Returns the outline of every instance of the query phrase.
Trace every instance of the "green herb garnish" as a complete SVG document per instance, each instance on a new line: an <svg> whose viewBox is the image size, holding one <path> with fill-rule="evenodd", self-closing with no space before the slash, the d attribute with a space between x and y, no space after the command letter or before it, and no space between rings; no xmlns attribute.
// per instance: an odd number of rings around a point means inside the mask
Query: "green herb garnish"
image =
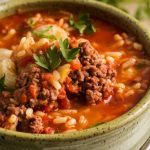
<svg viewBox="0 0 150 150"><path fill-rule="evenodd" d="M92 23L91 18L90 20L90 15L87 13L81 13L80 15L79 13L78 21L75 21L73 16L71 15L69 19L69 23L71 27L72 26L74 29L79 30L80 34L83 34L85 32L91 34L89 33L93 33L97 31L96 30L93 24Z"/></svg>
<svg viewBox="0 0 150 150"><path fill-rule="evenodd" d="M49 71L51 71L58 67L60 64L61 63L60 54L56 47L53 47L46 52L44 54L36 55L33 56L34 59L36 64L45 69Z"/></svg>
<svg viewBox="0 0 150 150"><path fill-rule="evenodd" d="M5 85L5 74L0 80L0 91L1 93L4 89L5 91L6 86Z"/></svg>
<svg viewBox="0 0 150 150"><path fill-rule="evenodd" d="M62 58L64 58L66 62L69 62L76 58L76 55L79 53L80 49L78 48L69 49L69 46L68 39L63 40L65 41L59 40L60 48L61 49L58 49L54 46L51 47L48 51L43 53L43 54L36 55L36 53L33 57L34 59L36 64L45 69L49 71L51 71L58 67L61 63L62 62Z"/></svg>
<svg viewBox="0 0 150 150"><path fill-rule="evenodd" d="M30 28L33 28L35 25L37 21L33 18L28 18L27 23Z"/></svg>
<svg viewBox="0 0 150 150"><path fill-rule="evenodd" d="M71 60L75 59L76 55L79 53L80 49L78 48L69 49L69 46L68 39L63 40L65 41L59 40L60 48L60 50L65 60L68 62L73 61Z"/></svg>
<svg viewBox="0 0 150 150"><path fill-rule="evenodd" d="M39 38L45 38L53 40L56 40L56 37L54 35L50 35L49 32L52 28L52 26L49 26L44 29L41 29L40 31L40 29L33 32L32 31L33 35L34 35L38 37Z"/></svg>

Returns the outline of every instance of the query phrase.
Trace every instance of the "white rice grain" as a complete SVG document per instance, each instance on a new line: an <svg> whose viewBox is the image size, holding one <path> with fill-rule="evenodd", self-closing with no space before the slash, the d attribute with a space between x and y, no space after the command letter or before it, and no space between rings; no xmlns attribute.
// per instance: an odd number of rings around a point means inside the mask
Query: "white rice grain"
<svg viewBox="0 0 150 150"><path fill-rule="evenodd" d="M134 89L140 89L141 87L141 83L135 83L133 86Z"/></svg>
<svg viewBox="0 0 150 150"><path fill-rule="evenodd" d="M127 33L123 32L122 35L123 38L127 39L128 37Z"/></svg>
<svg viewBox="0 0 150 150"><path fill-rule="evenodd" d="M119 34L115 34L114 36L114 40L117 41L123 40L122 39L122 38Z"/></svg>
<svg viewBox="0 0 150 150"><path fill-rule="evenodd" d="M134 90L130 90L126 92L124 96L127 97L131 96L135 94Z"/></svg>
<svg viewBox="0 0 150 150"><path fill-rule="evenodd" d="M26 55L26 51L24 50L22 50L18 52L16 56L19 58L20 58Z"/></svg>
<svg viewBox="0 0 150 150"><path fill-rule="evenodd" d="M87 118L86 120L85 116L81 115L79 119L79 123L82 127L83 126L87 125Z"/></svg>
<svg viewBox="0 0 150 150"><path fill-rule="evenodd" d="M107 63L110 64L114 64L115 60L113 57L109 56L107 56L106 59Z"/></svg>
<svg viewBox="0 0 150 150"><path fill-rule="evenodd" d="M49 45L50 44L49 39L45 38L43 38L41 39L34 44L33 46L34 48L33 49L35 53L38 49L40 49L46 45L46 44Z"/></svg>
<svg viewBox="0 0 150 150"><path fill-rule="evenodd" d="M122 69L126 69L134 65L135 65L136 61L136 59L134 58L130 58L129 60L122 64Z"/></svg>
<svg viewBox="0 0 150 150"><path fill-rule="evenodd" d="M66 122L68 118L69 117L61 117L60 116L56 117L53 121L54 124L61 124L66 123Z"/></svg>
<svg viewBox="0 0 150 150"><path fill-rule="evenodd" d="M28 119L33 117L33 109L32 108L28 108L26 111L26 118L28 118Z"/></svg>
<svg viewBox="0 0 150 150"><path fill-rule="evenodd" d="M66 129L67 128L71 128L75 126L77 122L75 118L73 118L69 119L65 124Z"/></svg>
<svg viewBox="0 0 150 150"><path fill-rule="evenodd" d="M117 83L116 85L115 83L115 87L119 89L119 88L124 89L125 89L125 84L121 83Z"/></svg>
<svg viewBox="0 0 150 150"><path fill-rule="evenodd" d="M54 70L53 73L52 73L55 79L58 80L60 79L60 75L58 71L56 70Z"/></svg>
<svg viewBox="0 0 150 150"><path fill-rule="evenodd" d="M60 113L64 114L68 114L68 115L72 114L76 114L78 111L79 110L67 109L69 110L65 109L67 110L59 110Z"/></svg>
<svg viewBox="0 0 150 150"><path fill-rule="evenodd" d="M14 38L12 37L16 34L16 30L14 29L10 29L7 34L4 38L6 40L10 40L8 39Z"/></svg>
<svg viewBox="0 0 150 150"><path fill-rule="evenodd" d="M125 42L124 40L119 40L121 41L117 41L113 46L113 48L119 48L123 46L124 46Z"/></svg>
<svg viewBox="0 0 150 150"><path fill-rule="evenodd" d="M16 115L12 114L8 119L8 121L10 124L14 124L14 123L18 122L18 117Z"/></svg>
<svg viewBox="0 0 150 150"><path fill-rule="evenodd" d="M136 51L137 50L141 51L143 48L143 46L139 43L135 42L133 43L133 47Z"/></svg>
<svg viewBox="0 0 150 150"><path fill-rule="evenodd" d="M41 111L37 111L33 114L40 117L42 117L46 114L45 113Z"/></svg>
<svg viewBox="0 0 150 150"><path fill-rule="evenodd" d="M117 59L121 58L124 53L122 52L108 52L104 54L108 55L106 56L110 56L116 59Z"/></svg>
<svg viewBox="0 0 150 150"><path fill-rule="evenodd" d="M58 25L61 27L64 25L64 19L62 17L59 21Z"/></svg>

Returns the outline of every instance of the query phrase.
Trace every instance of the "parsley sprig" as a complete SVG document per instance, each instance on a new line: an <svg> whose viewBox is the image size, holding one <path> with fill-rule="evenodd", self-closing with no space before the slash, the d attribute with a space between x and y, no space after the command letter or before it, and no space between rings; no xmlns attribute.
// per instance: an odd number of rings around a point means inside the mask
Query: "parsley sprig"
<svg viewBox="0 0 150 150"><path fill-rule="evenodd" d="M60 50L62 54L62 55L67 62L69 62L73 60L74 58L75 60L76 55L79 53L80 49L78 48L69 49L69 46L68 39L63 40L65 41L60 40L59 42L60 46Z"/></svg>
<svg viewBox="0 0 150 150"><path fill-rule="evenodd" d="M51 48L46 52L42 54L38 55L34 55L33 57L35 61L36 64L45 69L49 71L51 71L58 67L60 64L61 63L60 54L56 47L53 47Z"/></svg>
<svg viewBox="0 0 150 150"><path fill-rule="evenodd" d="M74 29L79 30L80 34L83 34L85 32L90 34L96 32L96 30L93 24L92 23L91 18L90 20L90 15L87 13L80 13L77 21L75 21L73 15L70 16L69 21L69 25L73 27Z"/></svg>
<svg viewBox="0 0 150 150"><path fill-rule="evenodd" d="M32 32L33 34L34 35L39 38L45 38L53 40L56 40L56 37L53 35L49 34L49 31L54 27L50 26L48 26L43 29L36 30Z"/></svg>
<svg viewBox="0 0 150 150"><path fill-rule="evenodd" d="M1 93L4 89L5 90L6 87L5 82L5 75L1 78L0 79L0 91Z"/></svg>
<svg viewBox="0 0 150 150"><path fill-rule="evenodd" d="M63 40L65 41L59 40L60 49L56 48L58 47L53 46L46 52L45 52L42 54L37 55L35 53L33 57L34 59L36 64L45 69L51 72L52 71L60 65L63 59L67 62L69 62L73 60L74 58L75 60L76 55L79 53L80 49L78 48L69 49L69 46L68 39Z"/></svg>

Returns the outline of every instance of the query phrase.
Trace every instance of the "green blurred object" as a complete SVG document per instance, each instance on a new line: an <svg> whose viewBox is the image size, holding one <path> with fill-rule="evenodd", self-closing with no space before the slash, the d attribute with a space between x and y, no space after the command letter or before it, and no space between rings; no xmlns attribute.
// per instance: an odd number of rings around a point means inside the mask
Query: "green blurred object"
<svg viewBox="0 0 150 150"><path fill-rule="evenodd" d="M145 25L149 28L150 28L150 0L96 0L98 1L106 3L114 6L132 15L137 19L141 21Z"/></svg>
<svg viewBox="0 0 150 150"><path fill-rule="evenodd" d="M133 0L135 1L131 0L130 1L128 0L98 0L96 1L100 1L114 6L126 11L127 13L128 11L123 6L124 3L129 3L129 4L134 2L135 3L138 5L135 12L134 16L139 20L141 20L143 18L149 18L150 20L150 0L142 0L144 1L138 0Z"/></svg>
<svg viewBox="0 0 150 150"><path fill-rule="evenodd" d="M142 4L144 5L139 5L135 13L135 17L140 20L144 19L145 18L149 18L150 20L150 0L144 0L146 1Z"/></svg>

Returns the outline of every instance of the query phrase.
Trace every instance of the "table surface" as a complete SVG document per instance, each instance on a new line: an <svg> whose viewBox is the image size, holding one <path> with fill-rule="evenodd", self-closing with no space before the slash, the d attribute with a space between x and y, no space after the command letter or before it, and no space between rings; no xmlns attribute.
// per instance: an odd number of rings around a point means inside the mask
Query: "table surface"
<svg viewBox="0 0 150 150"><path fill-rule="evenodd" d="M149 138L144 144L141 148L140 150L150 150L150 136Z"/></svg>

